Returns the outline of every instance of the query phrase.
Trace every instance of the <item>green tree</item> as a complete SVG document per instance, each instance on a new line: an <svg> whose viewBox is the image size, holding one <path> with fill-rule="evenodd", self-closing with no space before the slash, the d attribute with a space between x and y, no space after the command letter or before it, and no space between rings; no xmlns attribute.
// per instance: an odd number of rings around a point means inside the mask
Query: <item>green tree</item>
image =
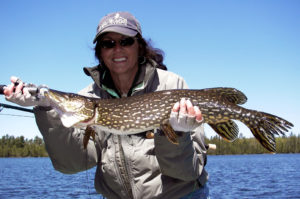
<svg viewBox="0 0 300 199"><path fill-rule="evenodd" d="M209 143L216 144L217 148L218 149L214 151L210 150L209 149L208 154L218 155L231 154L254 154L271 153L264 148L263 148L259 142L254 138L247 138L241 135L234 141L230 143L224 140L218 136L216 134L216 136L210 138L210 139L206 138L206 143ZM300 135L297 136L292 133L288 136L286 136L276 137L276 143L277 153L300 153Z"/></svg>
<svg viewBox="0 0 300 199"><path fill-rule="evenodd" d="M48 155L45 149L45 145L43 139L42 139L37 136L32 140L32 139L28 140L23 136L17 137L6 135L0 139L0 157L47 157Z"/></svg>

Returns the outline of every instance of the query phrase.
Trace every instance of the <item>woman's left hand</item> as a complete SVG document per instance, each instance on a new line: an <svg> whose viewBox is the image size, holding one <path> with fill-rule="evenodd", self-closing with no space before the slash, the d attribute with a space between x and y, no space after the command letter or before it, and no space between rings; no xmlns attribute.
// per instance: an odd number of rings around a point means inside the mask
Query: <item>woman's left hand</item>
<svg viewBox="0 0 300 199"><path fill-rule="evenodd" d="M183 98L179 102L175 103L172 109L170 116L169 121L172 127L175 131L185 132L189 132L193 130L202 124L203 120L203 118L200 110L198 106L193 106L190 100L185 100L187 99Z"/></svg>

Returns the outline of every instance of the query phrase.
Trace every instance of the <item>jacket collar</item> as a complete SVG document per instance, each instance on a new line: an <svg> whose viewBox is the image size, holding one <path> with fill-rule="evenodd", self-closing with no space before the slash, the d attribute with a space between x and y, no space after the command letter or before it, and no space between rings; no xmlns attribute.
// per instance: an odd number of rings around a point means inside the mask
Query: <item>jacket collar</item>
<svg viewBox="0 0 300 199"><path fill-rule="evenodd" d="M99 65L92 67L85 67L83 68L84 72L86 75L91 77L95 83L99 88L104 90L109 93L112 97L117 98L121 97L120 96L120 95L115 87L109 71L106 67ZM151 60L145 64L139 66L139 69L132 86L128 94L128 96L130 96L137 92L146 88L149 83L153 79L154 75L156 72L156 67L157 63L155 61Z"/></svg>

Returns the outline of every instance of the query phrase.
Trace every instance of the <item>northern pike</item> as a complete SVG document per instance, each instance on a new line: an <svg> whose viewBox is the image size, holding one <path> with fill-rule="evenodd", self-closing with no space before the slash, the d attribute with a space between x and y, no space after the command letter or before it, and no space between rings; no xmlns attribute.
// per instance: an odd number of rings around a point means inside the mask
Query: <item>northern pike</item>
<svg viewBox="0 0 300 199"><path fill-rule="evenodd" d="M189 99L193 105L200 108L203 118L203 122L208 124L217 133L226 140L233 141L238 137L238 125L232 120L238 120L245 124L251 131L256 139L261 143L261 145L271 152L276 152L276 144L274 135L284 134L289 128L293 127L293 124L277 116L254 110L247 109L240 106L247 101L247 97L239 90L232 88L218 88L214 88L198 90L192 90L184 89L159 91L136 96L116 99L103 99L87 97L72 93L69 93L48 89L42 94L49 99L51 105L58 113L62 122L65 127L86 127L86 134L87 138L83 141L85 149L90 135L94 133L91 126L99 126L101 130L115 134L135 134L155 129L161 129L172 143L177 143L176 135L169 123L170 112L174 104L182 98Z"/></svg>

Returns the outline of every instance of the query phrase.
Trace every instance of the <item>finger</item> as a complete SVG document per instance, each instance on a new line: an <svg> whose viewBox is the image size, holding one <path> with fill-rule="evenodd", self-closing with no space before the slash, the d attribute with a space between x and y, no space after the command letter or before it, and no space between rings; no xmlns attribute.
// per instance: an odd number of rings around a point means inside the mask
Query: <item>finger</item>
<svg viewBox="0 0 300 199"><path fill-rule="evenodd" d="M14 84L13 83L5 87L3 92L6 97L7 95L7 97L11 95L13 92L14 88Z"/></svg>
<svg viewBox="0 0 300 199"><path fill-rule="evenodd" d="M187 114L187 110L186 99L184 98L183 97L180 101L180 107L179 114L183 114L183 115Z"/></svg>
<svg viewBox="0 0 300 199"><path fill-rule="evenodd" d="M179 102L178 102L176 103L175 103L170 114L169 122L172 124L176 124L178 121L178 114L180 106L179 107Z"/></svg>
<svg viewBox="0 0 300 199"><path fill-rule="evenodd" d="M194 111L194 106L192 104L190 100L186 100L187 111L189 116L192 117L196 116L195 109Z"/></svg>
<svg viewBox="0 0 300 199"><path fill-rule="evenodd" d="M24 85L24 84L20 86L18 85L20 85L22 81L17 77L15 76L11 76L10 80L11 80L12 83L15 87L13 91L14 92L18 92L22 91L22 89Z"/></svg>
<svg viewBox="0 0 300 199"><path fill-rule="evenodd" d="M180 108L180 105L178 101L177 103L175 103L172 109L172 112L178 112Z"/></svg>
<svg viewBox="0 0 300 199"><path fill-rule="evenodd" d="M32 96L31 95L27 87L24 87L23 89L23 93L26 99L28 99Z"/></svg>
<svg viewBox="0 0 300 199"><path fill-rule="evenodd" d="M198 123L203 122L203 117L201 112L198 106L194 106L195 113L196 117L196 120Z"/></svg>
<svg viewBox="0 0 300 199"><path fill-rule="evenodd" d="M22 92L22 90L24 85L22 81L21 80L17 86L16 85L15 93L17 93Z"/></svg>
<svg viewBox="0 0 300 199"><path fill-rule="evenodd" d="M11 80L12 83L16 83L19 79L19 78L15 76L11 76L10 80Z"/></svg>

